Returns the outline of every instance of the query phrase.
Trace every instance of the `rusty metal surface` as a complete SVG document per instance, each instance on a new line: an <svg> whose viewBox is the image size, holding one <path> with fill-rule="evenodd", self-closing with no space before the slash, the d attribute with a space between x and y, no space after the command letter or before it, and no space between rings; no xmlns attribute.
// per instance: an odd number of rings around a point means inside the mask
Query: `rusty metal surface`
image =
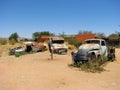
<svg viewBox="0 0 120 90"><path fill-rule="evenodd" d="M80 46L79 49L86 49L90 50L95 49L100 49L100 45L98 44L84 44Z"/></svg>

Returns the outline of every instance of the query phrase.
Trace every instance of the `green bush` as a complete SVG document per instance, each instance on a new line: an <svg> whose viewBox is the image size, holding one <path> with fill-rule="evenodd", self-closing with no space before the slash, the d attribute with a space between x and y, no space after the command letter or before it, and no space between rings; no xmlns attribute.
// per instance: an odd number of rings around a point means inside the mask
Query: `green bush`
<svg viewBox="0 0 120 90"><path fill-rule="evenodd" d="M104 64L105 66L108 62L108 60L105 56L103 59L104 60L90 60L85 62L81 61L80 61L76 63L71 64L68 66L76 67L83 71L88 72L92 72L93 73L97 72L101 72L105 70L104 68Z"/></svg>
<svg viewBox="0 0 120 90"><path fill-rule="evenodd" d="M94 72L92 73L104 71L104 68L100 66L103 65L99 63L101 62L91 60L89 61L88 62L81 65L80 68L81 70L89 72Z"/></svg>
<svg viewBox="0 0 120 90"><path fill-rule="evenodd" d="M17 52L15 54L16 58L17 57L21 56L21 53Z"/></svg>
<svg viewBox="0 0 120 90"><path fill-rule="evenodd" d="M6 45L7 44L7 40L3 38L0 38L0 44L2 45Z"/></svg>
<svg viewBox="0 0 120 90"><path fill-rule="evenodd" d="M77 49L82 43L73 38L68 40L68 44L74 45Z"/></svg>
<svg viewBox="0 0 120 90"><path fill-rule="evenodd" d="M16 52L15 55L17 57L21 57L19 56L23 55L27 53L24 51L20 52Z"/></svg>
<svg viewBox="0 0 120 90"><path fill-rule="evenodd" d="M12 33L9 38L9 40L15 40L13 41L18 42L18 40L19 34L18 36L17 32L13 33Z"/></svg>

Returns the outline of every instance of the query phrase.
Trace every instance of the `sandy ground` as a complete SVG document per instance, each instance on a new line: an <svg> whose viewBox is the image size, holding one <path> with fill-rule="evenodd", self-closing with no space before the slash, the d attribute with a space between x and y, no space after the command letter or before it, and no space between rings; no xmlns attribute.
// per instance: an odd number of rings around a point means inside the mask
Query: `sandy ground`
<svg viewBox="0 0 120 90"><path fill-rule="evenodd" d="M54 60L50 60L50 54L48 51L25 55L21 56L22 57L9 56L4 53L2 57L0 57L0 90L120 90L120 49L117 49L116 52L117 59L115 62L111 62L108 64L107 64L105 68L107 70L101 73L87 73L83 71L79 71L79 70L75 68L71 68L67 65L71 63L71 57L69 52L67 55L54 55Z"/></svg>

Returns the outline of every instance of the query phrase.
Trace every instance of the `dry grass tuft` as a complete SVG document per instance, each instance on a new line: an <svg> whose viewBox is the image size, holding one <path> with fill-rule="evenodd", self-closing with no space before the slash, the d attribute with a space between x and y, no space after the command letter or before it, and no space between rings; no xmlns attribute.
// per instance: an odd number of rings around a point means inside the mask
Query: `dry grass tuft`
<svg viewBox="0 0 120 90"><path fill-rule="evenodd" d="M77 50L77 48L73 45L68 45L68 49L71 50Z"/></svg>
<svg viewBox="0 0 120 90"><path fill-rule="evenodd" d="M6 45L0 45L0 57L2 57L3 52L6 53L8 53L10 48L14 48L22 45L20 43L16 43L13 45L9 44L8 42Z"/></svg>

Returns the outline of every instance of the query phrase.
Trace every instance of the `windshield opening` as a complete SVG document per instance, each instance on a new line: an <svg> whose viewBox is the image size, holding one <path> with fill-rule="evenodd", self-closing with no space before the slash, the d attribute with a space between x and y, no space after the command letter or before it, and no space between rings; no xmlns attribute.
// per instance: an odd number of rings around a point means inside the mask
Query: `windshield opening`
<svg viewBox="0 0 120 90"><path fill-rule="evenodd" d="M98 40L89 40L85 42L88 44L100 44L100 41Z"/></svg>
<svg viewBox="0 0 120 90"><path fill-rule="evenodd" d="M57 44L63 44L64 42L64 40L53 40L52 43Z"/></svg>

